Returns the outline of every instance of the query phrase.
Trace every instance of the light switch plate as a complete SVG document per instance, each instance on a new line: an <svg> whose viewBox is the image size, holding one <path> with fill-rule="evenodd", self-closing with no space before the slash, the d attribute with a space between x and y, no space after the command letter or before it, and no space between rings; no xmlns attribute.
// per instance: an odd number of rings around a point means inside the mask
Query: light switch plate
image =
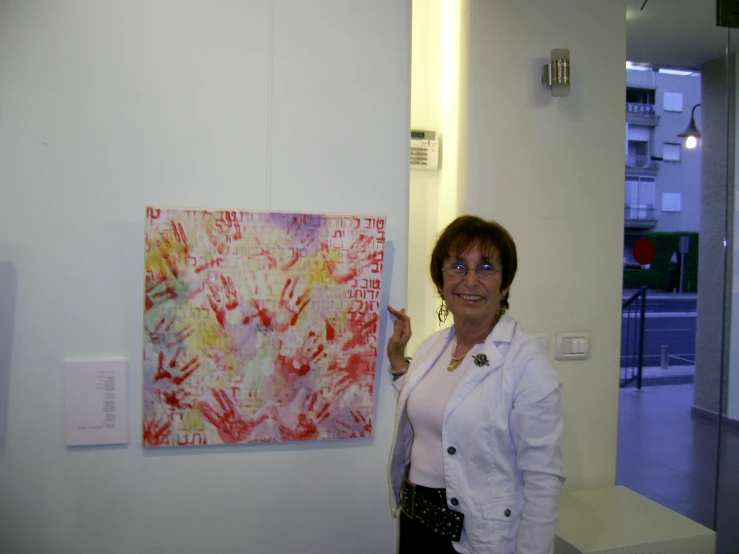
<svg viewBox="0 0 739 554"><path fill-rule="evenodd" d="M573 332L571 333L557 333L555 343L555 359L560 361L583 360L588 359L590 355L591 341L590 333L580 332Z"/></svg>

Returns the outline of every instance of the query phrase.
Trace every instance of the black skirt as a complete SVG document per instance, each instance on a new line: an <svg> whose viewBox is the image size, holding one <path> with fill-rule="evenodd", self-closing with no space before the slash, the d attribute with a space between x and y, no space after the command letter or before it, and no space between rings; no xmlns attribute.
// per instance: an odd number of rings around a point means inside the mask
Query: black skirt
<svg viewBox="0 0 739 554"><path fill-rule="evenodd" d="M400 511L400 536L398 554L456 554L452 540L440 537L430 529L409 518L406 514Z"/></svg>

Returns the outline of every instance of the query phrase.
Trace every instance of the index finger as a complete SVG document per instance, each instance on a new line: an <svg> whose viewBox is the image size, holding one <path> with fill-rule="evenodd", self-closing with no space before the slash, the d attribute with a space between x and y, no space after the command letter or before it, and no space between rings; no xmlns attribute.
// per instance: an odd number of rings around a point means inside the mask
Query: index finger
<svg viewBox="0 0 739 554"><path fill-rule="evenodd" d="M410 317L405 313L405 309L403 308L399 310L396 309L391 306L388 305L388 311L394 316L400 319L406 320Z"/></svg>

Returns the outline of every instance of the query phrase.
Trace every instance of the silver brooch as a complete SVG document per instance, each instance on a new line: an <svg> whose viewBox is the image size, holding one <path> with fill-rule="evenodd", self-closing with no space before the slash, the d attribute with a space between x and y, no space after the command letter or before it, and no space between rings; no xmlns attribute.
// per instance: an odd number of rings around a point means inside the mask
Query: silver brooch
<svg viewBox="0 0 739 554"><path fill-rule="evenodd" d="M490 365L487 357L484 353L480 353L473 356L473 360L476 366L481 367Z"/></svg>

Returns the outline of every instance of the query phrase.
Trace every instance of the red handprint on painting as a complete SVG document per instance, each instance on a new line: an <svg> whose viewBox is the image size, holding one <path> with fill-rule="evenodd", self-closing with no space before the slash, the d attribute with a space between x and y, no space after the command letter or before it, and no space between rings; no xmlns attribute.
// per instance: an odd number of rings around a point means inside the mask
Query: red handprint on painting
<svg viewBox="0 0 739 554"><path fill-rule="evenodd" d="M363 355L353 352L343 364L332 363L326 372L332 376L333 382L333 391L335 395L342 396L350 392L350 390L361 391L372 391L374 382L374 366L376 354L371 354Z"/></svg>
<svg viewBox="0 0 739 554"><path fill-rule="evenodd" d="M275 312L262 306L258 300L252 300L252 304L256 312L244 318L242 323L247 324L253 321L258 320L262 326L273 331L282 332L286 330L290 327L294 327L298 321L302 312L307 306L310 301L310 289L302 290L298 288L298 278L288 278L282 290L280 301Z"/></svg>
<svg viewBox="0 0 739 554"><path fill-rule="evenodd" d="M147 421L144 423L143 434L143 441L145 446L160 446L169 444L171 428L171 420L161 424L155 421Z"/></svg>
<svg viewBox="0 0 739 554"><path fill-rule="evenodd" d="M365 417L361 412L355 411L349 411L356 424L362 425L362 432L366 434L371 435L372 429L372 422Z"/></svg>
<svg viewBox="0 0 739 554"><path fill-rule="evenodd" d="M171 222L169 230L159 232L158 237L152 241L147 237L146 265L147 269L145 280L145 309L149 310L159 303L176 298L188 288L181 282L190 254L190 249L185 231L181 223Z"/></svg>
<svg viewBox="0 0 739 554"><path fill-rule="evenodd" d="M157 372L153 380L157 381L165 379L170 380L173 384L177 385L181 384L201 366L199 359L196 355L180 367L178 359L183 349L178 349L172 358L167 363L164 352L159 352L158 357Z"/></svg>
<svg viewBox="0 0 739 554"><path fill-rule="evenodd" d="M373 264L382 262L384 255L382 250L374 251L374 238L367 235L360 235L358 239L350 246L346 253L346 258L341 264L341 269L337 262L329 255L330 251L327 245L323 245L324 262L326 269L336 283L341 284L345 284L359 276L365 269Z"/></svg>
<svg viewBox="0 0 739 554"><path fill-rule="evenodd" d="M281 352L282 344L280 343L278 356L275 361L275 370L285 376L294 375L301 377L306 375L313 369L319 367L320 363L328 356L319 336L314 331L309 332L299 349L293 355L286 355Z"/></svg>
<svg viewBox="0 0 739 554"><path fill-rule="evenodd" d="M162 232L154 242L154 249L148 254L159 257L159 272L164 276L179 277L183 268L185 267L190 254L190 249L185 231L181 223L175 222L170 222L170 232Z"/></svg>
<svg viewBox="0 0 739 554"><path fill-rule="evenodd" d="M347 420L339 420L335 422L337 426L344 428L349 438L359 438L371 435L372 429L372 422L369 420L360 412L353 410L349 412L351 419Z"/></svg>
<svg viewBox="0 0 739 554"><path fill-rule="evenodd" d="M297 416L296 422L290 427L281 423L279 426L280 434L283 441L290 441L313 440L317 439L319 432L317 424L320 423L330 416L329 409L332 403L323 401L318 392L314 392L306 397L303 403L302 410ZM322 400L319 408L319 399Z"/></svg>
<svg viewBox="0 0 739 554"><path fill-rule="evenodd" d="M289 428L283 425L279 426L281 438L284 441L289 441L312 440L316 439L318 434L318 429L314 421L304 414L299 414L297 423L293 428Z"/></svg>
<svg viewBox="0 0 739 554"><path fill-rule="evenodd" d="M148 272L145 281L145 310L149 310L158 304L171 300L176 299L183 288L179 280L162 277L161 275Z"/></svg>
<svg viewBox="0 0 739 554"><path fill-rule="evenodd" d="M179 411L193 408L193 403L188 401L187 398L191 396L190 393L182 389L175 389L168 393L168 392L157 390L157 396L160 402L170 407L174 411Z"/></svg>
<svg viewBox="0 0 739 554"><path fill-rule="evenodd" d="M256 419L244 418L238 411L235 405L223 389L213 389L212 394L220 406L223 413L219 414L213 406L206 402L202 402L200 406L201 413L211 424L215 426L223 442L228 444L243 442L247 441L257 425L273 417L273 413L265 414Z"/></svg>
<svg viewBox="0 0 739 554"><path fill-rule="evenodd" d="M210 241L218 254L222 256L230 253L230 244L242 238L241 226L239 222L237 213L232 211L227 211L222 213L220 218L214 221L207 231Z"/></svg>
<svg viewBox="0 0 739 554"><path fill-rule="evenodd" d="M216 228L219 232L228 234L231 240L235 241L242 238L241 226L240 224L238 215L236 211L223 211L221 215L220 219L216 220Z"/></svg>
<svg viewBox="0 0 739 554"><path fill-rule="evenodd" d="M363 322L351 319L348 321L349 335L349 340L343 345L342 350L347 351L353 348L359 347L363 348L373 344L377 333L379 317L378 314L370 314L369 320Z"/></svg>
<svg viewBox="0 0 739 554"><path fill-rule="evenodd" d="M302 312L309 303L309 290L303 290L302 294L296 294L296 288L299 280L288 278L282 291L279 307L280 313L279 312L281 330L285 330L290 326L295 326Z"/></svg>
<svg viewBox="0 0 739 554"><path fill-rule="evenodd" d="M231 277L227 277L221 274L219 282L206 284L210 290L208 297L210 305L213 310L220 325L225 328L227 313L233 310L239 305L238 294L236 287Z"/></svg>
<svg viewBox="0 0 739 554"><path fill-rule="evenodd" d="M150 343L154 345L170 346L176 344L184 342L188 337L192 335L192 325L188 324L181 329L173 333L176 322L174 316L168 320L163 317L154 329L146 328Z"/></svg>

